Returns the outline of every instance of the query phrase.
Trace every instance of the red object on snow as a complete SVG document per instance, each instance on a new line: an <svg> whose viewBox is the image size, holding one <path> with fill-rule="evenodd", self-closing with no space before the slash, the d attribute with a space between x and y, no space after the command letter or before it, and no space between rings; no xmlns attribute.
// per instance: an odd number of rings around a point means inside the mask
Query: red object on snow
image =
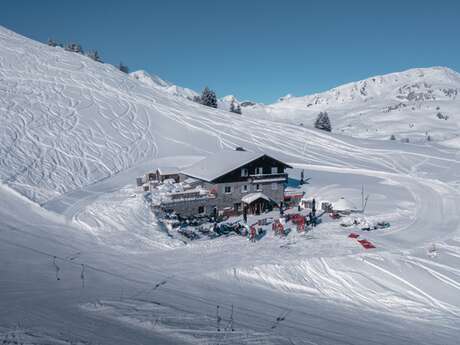
<svg viewBox="0 0 460 345"><path fill-rule="evenodd" d="M281 224L279 220L274 220L276 221L272 224L272 228L275 233L275 235L284 235L284 228L282 224Z"/></svg>
<svg viewBox="0 0 460 345"><path fill-rule="evenodd" d="M300 232L304 231L305 225L305 219L302 215L298 214L294 214L292 215L291 216L291 220L297 227L297 231Z"/></svg>
<svg viewBox="0 0 460 345"><path fill-rule="evenodd" d="M303 232L305 229L305 222L303 218L302 217L301 222L300 220L297 224L297 231L299 232Z"/></svg>
<svg viewBox="0 0 460 345"><path fill-rule="evenodd" d="M365 240L358 240L359 243L366 249L371 249L376 248L372 243L367 240L363 239Z"/></svg>
<svg viewBox="0 0 460 345"><path fill-rule="evenodd" d="M331 212L333 213L329 213L330 218L333 219L339 219L341 218L340 214L336 212Z"/></svg>
<svg viewBox="0 0 460 345"><path fill-rule="evenodd" d="M355 233L351 233L347 236L350 238L351 238L355 239L359 237L360 235Z"/></svg>
<svg viewBox="0 0 460 345"><path fill-rule="evenodd" d="M303 218L303 216L299 214L293 214L289 217L291 217L292 222L297 223L295 222L300 222Z"/></svg>
<svg viewBox="0 0 460 345"><path fill-rule="evenodd" d="M250 226L250 239L253 243L255 240L256 231L255 226Z"/></svg>

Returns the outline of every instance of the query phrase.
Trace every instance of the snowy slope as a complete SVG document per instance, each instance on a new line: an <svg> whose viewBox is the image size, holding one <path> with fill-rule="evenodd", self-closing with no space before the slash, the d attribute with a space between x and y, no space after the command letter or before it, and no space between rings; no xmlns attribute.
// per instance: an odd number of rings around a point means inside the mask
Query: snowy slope
<svg viewBox="0 0 460 345"><path fill-rule="evenodd" d="M0 148L0 179L35 200L44 202L65 192L107 177L144 160L177 154L206 154L224 146L234 146L231 134L225 140L219 134L222 130L212 119L222 123L230 123L234 117L225 112L218 112L178 97L171 97L165 90L146 85L118 71L111 65L97 63L83 56L41 44L15 34L2 27L0 31L0 43L2 50L0 58L0 136L2 144ZM189 113L199 114L190 118Z"/></svg>
<svg viewBox="0 0 460 345"><path fill-rule="evenodd" d="M142 83L108 65L99 64L83 56L48 47L0 27L0 247L0 340L4 343L65 344L354 344L456 344L460 327L460 261L460 162L457 149L435 144L409 145L397 142L365 140L335 133L331 134L298 126L210 109ZM305 189L309 195L330 198L344 196L358 205L362 183L371 196L366 216L391 221L391 229L381 232L360 233L378 246L374 251L365 252L336 222L328 221L304 236L293 232L286 240L270 235L255 244L234 236L188 244L166 237L135 189L134 178L154 166L189 165L201 156L237 146L278 156L297 168L290 175L298 176L303 168L312 179ZM219 304L226 329L233 304L235 331L216 331L216 309ZM43 209L23 195L43 204Z"/></svg>
<svg viewBox="0 0 460 345"><path fill-rule="evenodd" d="M328 112L332 122L334 131L356 137L388 139L394 133L398 139L409 138L419 142L424 141L429 134L430 139L439 141L454 138L460 135L460 116L458 110L460 106L460 75L451 69L443 67L433 67L431 68L420 68L374 77L340 86L325 92L301 97L294 97L290 95L283 97L276 103L269 105L258 104L244 109L244 113L249 115L297 124L302 124L310 128L319 112L324 111Z"/></svg>
<svg viewBox="0 0 460 345"><path fill-rule="evenodd" d="M165 81L156 75L152 75L143 70L139 70L131 73L130 74L133 78L140 81L145 84L150 86L164 91L172 95L185 98L191 100L196 96L198 96L198 93L188 88L184 88L173 84L167 81Z"/></svg>
<svg viewBox="0 0 460 345"><path fill-rule="evenodd" d="M130 73L133 78L147 85L165 92L172 95L188 99L189 100L193 100L197 96L201 95L195 91L191 89L178 86L166 81L155 75L150 74L144 70L141 70ZM220 109L229 111L232 100L236 106L242 103L234 96L228 95L218 99L218 108Z"/></svg>

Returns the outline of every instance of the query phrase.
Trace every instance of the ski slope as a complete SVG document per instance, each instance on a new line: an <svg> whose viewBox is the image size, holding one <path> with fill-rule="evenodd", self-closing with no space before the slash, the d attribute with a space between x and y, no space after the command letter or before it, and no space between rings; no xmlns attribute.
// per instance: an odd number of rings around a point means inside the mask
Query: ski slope
<svg viewBox="0 0 460 345"><path fill-rule="evenodd" d="M0 340L5 344L293 344L456 344L460 328L460 158L456 148L431 142L417 145L354 138L336 133L331 134L286 123L210 109L151 86L122 73L109 65L97 63L83 56L40 44L0 27L0 293ZM358 204L362 183L371 197L365 216L391 221L391 229L361 234L378 247L367 252L336 223L327 221L305 236L294 233L284 240L271 235L254 245L237 236L188 243L166 236L134 188L135 177L156 166L189 165L204 155L237 146L278 156L296 167L291 173L295 178L303 168L312 181L305 191L328 199L343 195ZM216 318L217 304L223 319L218 326ZM234 309L232 333L231 305Z"/></svg>

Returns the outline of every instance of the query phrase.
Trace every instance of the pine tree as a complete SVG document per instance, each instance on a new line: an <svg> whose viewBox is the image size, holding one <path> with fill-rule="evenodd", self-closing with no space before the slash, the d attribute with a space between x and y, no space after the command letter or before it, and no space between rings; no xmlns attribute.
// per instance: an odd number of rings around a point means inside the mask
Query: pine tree
<svg viewBox="0 0 460 345"><path fill-rule="evenodd" d="M87 56L95 61L102 63L103 62L97 50L92 50L94 51L90 51L87 55Z"/></svg>
<svg viewBox="0 0 460 345"><path fill-rule="evenodd" d="M201 104L205 105L210 107L217 108L217 98L215 92L211 90L207 87L206 86L202 93L201 98Z"/></svg>
<svg viewBox="0 0 460 345"><path fill-rule="evenodd" d="M68 43L65 48L65 50L77 53L83 54L84 52L82 46L78 43Z"/></svg>
<svg viewBox="0 0 460 345"><path fill-rule="evenodd" d="M50 46L55 47L59 45L58 42L57 42L54 40L50 38L49 37L47 44Z"/></svg>
<svg viewBox="0 0 460 345"><path fill-rule="evenodd" d="M394 141L395 139L396 141L396 138L394 134L392 134L390 138L390 140Z"/></svg>
<svg viewBox="0 0 460 345"><path fill-rule="evenodd" d="M237 113L237 114L241 114L242 112L241 113L241 108L239 104L237 104L236 108L235 106L235 102L232 98L232 101L230 105L230 112Z"/></svg>
<svg viewBox="0 0 460 345"><path fill-rule="evenodd" d="M127 74L129 73L129 69L127 65L124 65L121 61L118 66L116 66L119 70Z"/></svg>
<svg viewBox="0 0 460 345"><path fill-rule="evenodd" d="M235 110L235 113L240 114L242 114L241 106L238 104Z"/></svg>
<svg viewBox="0 0 460 345"><path fill-rule="evenodd" d="M201 97L197 95L194 95L192 100L197 103L200 103L201 105Z"/></svg>
<svg viewBox="0 0 460 345"><path fill-rule="evenodd" d="M314 124L315 128L331 132L332 129L330 121L327 112L320 112Z"/></svg>

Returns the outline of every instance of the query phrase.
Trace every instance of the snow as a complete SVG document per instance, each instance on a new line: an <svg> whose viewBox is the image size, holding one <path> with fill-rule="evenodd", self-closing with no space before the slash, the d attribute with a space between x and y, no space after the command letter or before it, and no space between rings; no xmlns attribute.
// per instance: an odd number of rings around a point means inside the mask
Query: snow
<svg viewBox="0 0 460 345"><path fill-rule="evenodd" d="M173 84L167 81L166 81L155 75L152 75L147 72L143 70L132 72L129 74L135 79L151 87L162 90L169 94L191 100L195 97L200 95L198 93L188 88L184 88Z"/></svg>
<svg viewBox="0 0 460 345"><path fill-rule="evenodd" d="M460 74L446 67L432 67L430 68L418 68L386 75L376 76L363 80L342 85L327 91L315 94L298 97L290 95L281 98L278 102L269 105L257 104L243 109L243 116L254 117L274 120L312 128L315 120L320 112L327 111L332 124L332 128L334 132L361 138L372 138L389 140L391 135L395 135L397 141L408 138L410 142L425 143L429 140L440 142L457 137L460 129L460 118L457 110L460 106ZM442 113L442 118L438 118L437 113Z"/></svg>
<svg viewBox="0 0 460 345"><path fill-rule="evenodd" d="M250 204L256 200L261 198L266 200L269 201L271 200L264 194L260 192L256 192L258 193L253 193L243 196L241 200L245 203Z"/></svg>
<svg viewBox="0 0 460 345"><path fill-rule="evenodd" d="M6 343L63 344L197 344L213 343L242 344L457 344L460 327L460 163L457 147L369 140L263 119L243 115L207 108L142 83L108 65L95 62L83 56L37 43L0 27L0 306L0 341ZM307 195L333 201L342 196L355 204L360 204L362 184L369 196L365 219L389 221L391 228L366 232L356 229L361 238L371 241L377 247L369 251L348 237L349 231L325 215L323 223L308 233L292 232L283 239L270 232L255 244L235 235L188 243L167 235L144 203L142 193L136 193L135 178L158 167L187 167L207 156L239 146L278 157L294 167L289 176L298 179L303 169L309 184L301 186ZM456 73L437 69L412 71L404 77L410 85L430 78L436 85L455 83ZM439 129L443 137L449 137L456 129L448 120ZM224 331L216 331L216 308L219 304L221 314ZM386 85L402 75L375 79L377 84ZM233 304L235 332L227 331ZM372 102L376 102L380 88L375 88ZM287 105L299 101L294 97L284 101ZM446 108L457 101L445 99Z"/></svg>
<svg viewBox="0 0 460 345"><path fill-rule="evenodd" d="M209 156L198 162L192 166L182 171L186 175L206 181L211 181L258 158L262 157L265 153L261 152L240 151L234 150L225 150Z"/></svg>
<svg viewBox="0 0 460 345"><path fill-rule="evenodd" d="M353 211L357 210L356 206L350 201L346 199L343 197L332 203L332 206L335 211Z"/></svg>
<svg viewBox="0 0 460 345"><path fill-rule="evenodd" d="M181 170L177 167L161 167L157 169L161 175L165 175L178 174L180 171Z"/></svg>

